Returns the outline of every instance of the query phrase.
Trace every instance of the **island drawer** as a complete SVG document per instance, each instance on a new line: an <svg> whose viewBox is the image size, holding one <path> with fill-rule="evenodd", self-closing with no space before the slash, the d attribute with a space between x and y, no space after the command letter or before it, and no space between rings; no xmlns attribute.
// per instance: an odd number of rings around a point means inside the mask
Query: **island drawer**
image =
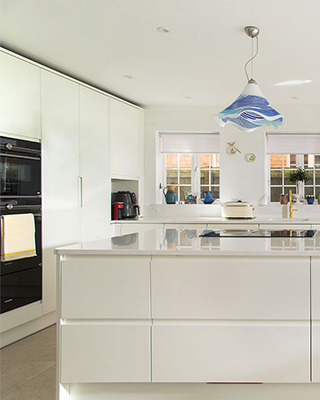
<svg viewBox="0 0 320 400"><path fill-rule="evenodd" d="M117 325L89 324L87 325L63 325L61 328L61 351L63 355L61 362L61 382L69 383L96 382L151 382L150 347L150 326L146 325Z"/></svg>
<svg viewBox="0 0 320 400"><path fill-rule="evenodd" d="M313 375L312 378L313 382L320 382L320 257L312 257L311 266L312 264L311 274L312 278L311 295L312 324L312 371Z"/></svg>
<svg viewBox="0 0 320 400"><path fill-rule="evenodd" d="M150 258L146 257L114 257L82 256L80 257L68 257L61 261L61 318L82 318L93 319L97 318L136 319L150 318L149 300L150 296Z"/></svg>
<svg viewBox="0 0 320 400"><path fill-rule="evenodd" d="M208 325L193 325L182 324L178 326L152 326L152 382L159 382L289 382L309 382L310 377L309 338L309 328L307 323L295 325L291 324L280 324L276 325L268 324L250 324L238 325L230 324L212 326Z"/></svg>
<svg viewBox="0 0 320 400"><path fill-rule="evenodd" d="M297 320L309 320L310 280L310 259L306 257L257 258L253 257L153 257L151 265L151 299L152 319L220 319Z"/></svg>

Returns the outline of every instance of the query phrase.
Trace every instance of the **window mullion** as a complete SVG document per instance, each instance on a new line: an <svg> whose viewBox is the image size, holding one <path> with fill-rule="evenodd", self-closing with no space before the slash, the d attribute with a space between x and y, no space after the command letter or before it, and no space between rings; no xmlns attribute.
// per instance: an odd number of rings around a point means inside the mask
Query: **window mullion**
<svg viewBox="0 0 320 400"><path fill-rule="evenodd" d="M191 175L191 188L193 193L197 193L197 196L199 196L199 155L195 153L190 157L192 157L192 161L191 164L192 168Z"/></svg>

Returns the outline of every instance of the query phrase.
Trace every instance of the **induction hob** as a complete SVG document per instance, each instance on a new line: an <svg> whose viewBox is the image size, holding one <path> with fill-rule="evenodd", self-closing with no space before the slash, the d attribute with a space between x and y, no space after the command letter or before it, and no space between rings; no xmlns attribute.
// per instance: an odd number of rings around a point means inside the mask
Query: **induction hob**
<svg viewBox="0 0 320 400"><path fill-rule="evenodd" d="M200 236L201 237L245 237L270 238L274 237L305 238L309 237L310 239L318 231L314 230L298 230L294 229L294 230L287 229L285 230L213 230L204 230Z"/></svg>

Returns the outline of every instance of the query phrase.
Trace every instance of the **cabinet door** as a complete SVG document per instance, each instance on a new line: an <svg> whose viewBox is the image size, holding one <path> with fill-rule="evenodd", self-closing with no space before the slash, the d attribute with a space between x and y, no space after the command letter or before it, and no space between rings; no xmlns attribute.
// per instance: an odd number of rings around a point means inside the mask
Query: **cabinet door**
<svg viewBox="0 0 320 400"><path fill-rule="evenodd" d="M149 305L149 296L150 276L149 271L150 259L147 257L72 257L61 262L62 266L62 287L61 314L62 318L115 318L119 319L134 318L150 318Z"/></svg>
<svg viewBox="0 0 320 400"><path fill-rule="evenodd" d="M248 319L309 320L310 276L308 257L283 258L239 257L220 257L210 258L204 257L200 259L196 257L153 257L151 262L152 312L152 318L159 319Z"/></svg>
<svg viewBox="0 0 320 400"><path fill-rule="evenodd" d="M110 213L110 194L108 170L108 97L89 89L80 86L80 170L82 195L81 208L81 241L86 242L101 239L107 237L109 233Z"/></svg>
<svg viewBox="0 0 320 400"><path fill-rule="evenodd" d="M37 67L0 51L1 81L0 110L0 132L24 136L32 138L41 138L40 111L40 69Z"/></svg>
<svg viewBox="0 0 320 400"><path fill-rule="evenodd" d="M56 268L56 261L53 251L55 247L80 241L80 217L78 176L79 178L79 88L77 84L54 74L41 70L42 119L42 196L43 218L43 259L44 265L43 272L43 300L44 314L54 310L56 306L55 296Z"/></svg>
<svg viewBox="0 0 320 400"><path fill-rule="evenodd" d="M151 382L150 349L150 326L144 325L64 325L61 329L61 383L100 382Z"/></svg>
<svg viewBox="0 0 320 400"><path fill-rule="evenodd" d="M313 373L312 380L315 382L320 382L320 257L311 257L311 294L312 328L312 369Z"/></svg>
<svg viewBox="0 0 320 400"><path fill-rule="evenodd" d="M193 326L185 324L178 326L152 326L152 382L309 382L309 328L307 322L304 326L263 324L231 325L224 325L208 326L208 324Z"/></svg>
<svg viewBox="0 0 320 400"><path fill-rule="evenodd" d="M115 99L110 98L110 103L110 157L110 172L111 176L140 177L140 157L143 157L142 144L140 141L140 110Z"/></svg>

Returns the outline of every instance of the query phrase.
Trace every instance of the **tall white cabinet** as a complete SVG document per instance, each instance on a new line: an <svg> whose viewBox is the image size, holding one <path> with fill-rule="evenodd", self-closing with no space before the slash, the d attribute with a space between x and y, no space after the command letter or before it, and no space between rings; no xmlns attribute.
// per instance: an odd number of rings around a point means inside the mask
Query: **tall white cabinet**
<svg viewBox="0 0 320 400"><path fill-rule="evenodd" d="M43 216L43 312L47 313L54 310L56 306L55 291L56 284L55 279L55 258L53 252L54 248L62 244L80 242L80 218L78 176L79 178L79 86L75 83L47 71L41 71L42 119L42 198Z"/></svg>
<svg viewBox="0 0 320 400"><path fill-rule="evenodd" d="M43 222L44 268L44 312L49 312L55 310L55 274L56 266L53 251L55 247L70 243L90 241L107 237L109 232L108 226L110 221L108 179L108 97L55 74L47 71L41 71L42 115L43 183Z"/></svg>
<svg viewBox="0 0 320 400"><path fill-rule="evenodd" d="M53 251L55 247L83 241L84 242L102 239L110 235L112 177L124 179L123 184L134 182L134 188L140 188L143 176L143 110L108 94L2 49L0 53L1 81L0 108L0 131L3 135L40 141L42 146L42 196L43 222L42 226L43 244L43 300L41 304L33 305L6 313L1 316L1 332L2 346L27 335L54 322L54 312L56 308L56 261ZM27 330L19 326L31 322ZM16 328L18 332L13 336L10 330ZM130 187L116 190L133 190Z"/></svg>
<svg viewBox="0 0 320 400"><path fill-rule="evenodd" d="M80 170L79 174L80 194L80 217L81 241L85 242L100 239L109 235L110 211L110 196L108 168L109 151L108 150L108 120L109 116L108 111L109 97L84 87L80 86L80 128L79 126L80 140Z"/></svg>

